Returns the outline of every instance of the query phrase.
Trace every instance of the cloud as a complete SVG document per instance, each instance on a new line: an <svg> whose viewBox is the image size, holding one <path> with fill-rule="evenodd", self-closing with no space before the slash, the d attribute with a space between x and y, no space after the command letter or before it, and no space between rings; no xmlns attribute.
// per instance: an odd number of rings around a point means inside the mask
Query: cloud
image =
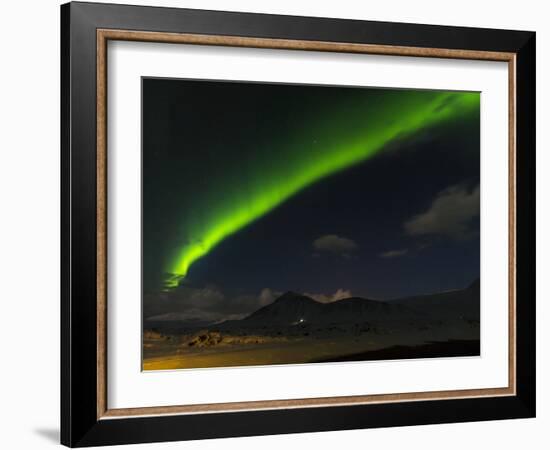
<svg viewBox="0 0 550 450"><path fill-rule="evenodd" d="M322 294L304 293L304 295L309 297L321 303L329 303L343 299L352 297L351 291L340 288L333 294Z"/></svg>
<svg viewBox="0 0 550 450"><path fill-rule="evenodd" d="M271 303L283 293L269 288L264 288L258 293L251 293L222 290L214 286L199 287L181 286L169 292L149 293L144 296L143 311L144 316L147 320L162 321L192 321L219 322L225 320L232 320L244 317L263 306Z"/></svg>
<svg viewBox="0 0 550 450"><path fill-rule="evenodd" d="M432 203L428 210L413 217L404 223L404 229L407 234L412 236L435 235L444 236L459 240L467 239L477 235L479 231L471 229L471 223L473 219L479 216L480 202L480 191L479 184L470 191L465 185L456 185L448 188L438 194Z"/></svg>
<svg viewBox="0 0 550 450"><path fill-rule="evenodd" d="M189 288L185 288L186 293L184 295L187 305L199 307L212 307L224 301L225 295L218 289L214 287L206 287L204 288L195 289Z"/></svg>
<svg viewBox="0 0 550 450"><path fill-rule="evenodd" d="M320 252L325 252L349 256L350 253L354 251L358 248L357 244L353 240L332 234L328 235L322 236L313 241L313 245L314 249Z"/></svg>
<svg viewBox="0 0 550 450"><path fill-rule="evenodd" d="M402 256L408 253L408 249L403 249L401 250L392 250L381 253L378 255L382 258L393 258Z"/></svg>
<svg viewBox="0 0 550 450"><path fill-rule="evenodd" d="M147 317L147 320L152 321L160 321L158 322L167 321L204 321L206 322L219 320L220 315L213 312L205 311L201 309L193 308L183 312L170 312L153 316Z"/></svg>
<svg viewBox="0 0 550 450"><path fill-rule="evenodd" d="M216 315L219 316L219 311L223 309L226 302L226 297L222 291L215 287L211 286L197 288L197 287L180 286L170 292L152 293L144 294L143 303L143 313L145 318L155 318L155 320L172 320L168 314L170 314L174 317L180 317L176 320L187 320L196 319L207 320L216 319Z"/></svg>
<svg viewBox="0 0 550 450"><path fill-rule="evenodd" d="M244 318L250 314L248 313L237 313L233 314L229 314L224 316L220 319L215 322L215 323L219 323L232 320L240 320Z"/></svg>
<svg viewBox="0 0 550 450"><path fill-rule="evenodd" d="M264 288L260 293L258 299L258 304L261 306L265 306L271 303L278 297L282 294L281 292L273 291L272 289L268 288Z"/></svg>

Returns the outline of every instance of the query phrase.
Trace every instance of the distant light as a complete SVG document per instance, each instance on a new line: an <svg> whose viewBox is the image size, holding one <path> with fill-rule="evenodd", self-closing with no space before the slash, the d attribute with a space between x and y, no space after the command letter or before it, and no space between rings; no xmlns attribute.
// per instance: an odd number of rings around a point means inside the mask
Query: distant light
<svg viewBox="0 0 550 450"><path fill-rule="evenodd" d="M302 317L299 321L299 323L305 322L304 321L304 320Z"/></svg>

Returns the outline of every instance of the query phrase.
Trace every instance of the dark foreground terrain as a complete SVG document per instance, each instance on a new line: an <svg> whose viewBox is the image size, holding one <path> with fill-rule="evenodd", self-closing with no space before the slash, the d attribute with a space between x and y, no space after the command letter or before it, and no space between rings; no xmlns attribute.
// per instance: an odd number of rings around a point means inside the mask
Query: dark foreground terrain
<svg viewBox="0 0 550 450"><path fill-rule="evenodd" d="M415 346L397 345L377 350L373 350L364 352L313 361L311 362L331 362L388 360L425 358L475 356L480 355L480 340L450 340L443 342L431 342Z"/></svg>

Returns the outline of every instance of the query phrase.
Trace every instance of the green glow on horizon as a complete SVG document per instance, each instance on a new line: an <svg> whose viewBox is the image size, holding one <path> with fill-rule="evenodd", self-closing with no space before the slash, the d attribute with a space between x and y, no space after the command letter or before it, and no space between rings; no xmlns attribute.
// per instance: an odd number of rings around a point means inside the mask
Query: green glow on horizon
<svg viewBox="0 0 550 450"><path fill-rule="evenodd" d="M169 275L165 282L165 289L174 288L187 275L192 264L206 255L225 239L265 215L297 193L323 178L370 158L393 143L398 143L427 128L478 113L480 97L479 93L391 90L384 93L382 100L374 103L359 99L355 103L335 108L332 116L323 116L313 128L306 123L300 140L290 138L277 155L276 160L257 162L257 173L240 183L230 182L215 186L216 194L203 211L192 211L193 218L186 217L184 227L185 243L175 251L166 271ZM312 136L319 136L319 143L312 143Z"/></svg>

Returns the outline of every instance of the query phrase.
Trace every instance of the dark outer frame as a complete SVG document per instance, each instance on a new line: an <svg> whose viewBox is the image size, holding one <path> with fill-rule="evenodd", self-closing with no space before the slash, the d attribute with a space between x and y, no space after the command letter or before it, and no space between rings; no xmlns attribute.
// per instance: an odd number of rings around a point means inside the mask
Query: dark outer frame
<svg viewBox="0 0 550 450"><path fill-rule="evenodd" d="M97 370L98 401L97 418L168 414L219 412L281 408L336 406L403 401L436 400L471 397L491 397L516 394L515 366L516 358L515 322L515 146L514 138L515 126L515 53L394 46L367 44L260 38L182 33L165 33L129 30L97 29L97 180L97 331L98 355ZM509 246L508 321L508 386L490 388L434 391L400 392L380 394L307 398L290 398L277 400L238 401L226 403L217 402L197 405L187 404L125 408L109 408L107 394L108 371L107 356L107 327L108 317L107 280L108 276L107 245L107 175L108 131L107 108L108 99L107 70L108 41L131 41L195 45L195 44L240 47L353 53L464 59L469 60L477 59L506 62L508 71L508 164L509 168L508 185L509 214L508 218Z"/></svg>
<svg viewBox="0 0 550 450"><path fill-rule="evenodd" d="M271 15L86 3L70 3L61 6L61 360L61 443L70 446L84 446L339 430L362 428L535 417L535 33L530 32ZM452 399L290 408L108 418L98 415L98 343L103 337L98 334L97 319L103 312L98 310L98 260L97 223L98 187L96 125L98 121L96 106L97 96L96 70L97 34L98 30L130 30L161 33L186 33L203 35L341 43L489 52L514 53L516 66L515 91L515 141L516 191L515 246L516 350L515 395Z"/></svg>

